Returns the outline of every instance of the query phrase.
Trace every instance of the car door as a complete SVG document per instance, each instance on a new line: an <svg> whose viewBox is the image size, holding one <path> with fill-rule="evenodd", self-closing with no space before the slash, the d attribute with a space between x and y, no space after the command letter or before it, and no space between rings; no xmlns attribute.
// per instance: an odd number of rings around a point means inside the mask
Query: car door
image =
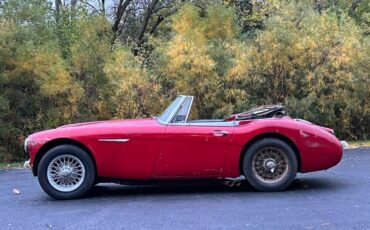
<svg viewBox="0 0 370 230"><path fill-rule="evenodd" d="M218 124L210 122L210 124L205 123L201 124L176 124L176 123L167 125L160 150L159 156L155 168L153 176L155 178L210 178L219 176L221 174L234 130L234 126L232 126L231 122L222 122Z"/></svg>
<svg viewBox="0 0 370 230"><path fill-rule="evenodd" d="M154 168L159 154L161 143L166 127L165 125L160 124L153 119L138 119L136 120L126 120L121 122L117 122L113 125L108 126L104 129L100 129L93 137L88 139L89 145L95 152L95 159L99 166L98 171L100 177L113 178L130 179L147 180L151 179Z"/></svg>

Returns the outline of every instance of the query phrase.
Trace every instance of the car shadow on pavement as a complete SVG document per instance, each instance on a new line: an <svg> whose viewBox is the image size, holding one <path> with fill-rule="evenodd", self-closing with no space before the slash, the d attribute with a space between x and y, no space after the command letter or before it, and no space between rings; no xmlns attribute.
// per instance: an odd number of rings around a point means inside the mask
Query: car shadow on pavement
<svg viewBox="0 0 370 230"><path fill-rule="evenodd" d="M316 177L312 178L301 178L295 179L291 185L285 190L288 191L318 191L325 190L323 191L339 190L347 186L346 184L339 180L333 180L333 178L319 178Z"/></svg>
<svg viewBox="0 0 370 230"><path fill-rule="evenodd" d="M155 196L157 195L162 196L171 195L212 194L224 194L247 193L254 194L261 193L246 183L244 183L240 186L230 187L221 182L217 181L207 182L187 182L183 184L179 183L155 185L119 185L111 183L104 183L96 185L88 194L85 198L94 197L114 197L145 196ZM337 180L333 181L332 178L319 178L315 177L313 178L298 178L284 191L281 193L288 192L298 192L302 193L306 191L328 191L341 189L346 185Z"/></svg>

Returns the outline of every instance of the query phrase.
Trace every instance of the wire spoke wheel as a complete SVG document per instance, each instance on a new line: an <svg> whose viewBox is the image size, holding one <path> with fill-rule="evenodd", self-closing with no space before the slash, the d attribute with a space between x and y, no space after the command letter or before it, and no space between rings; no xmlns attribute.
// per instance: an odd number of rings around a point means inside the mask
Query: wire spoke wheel
<svg viewBox="0 0 370 230"><path fill-rule="evenodd" d="M252 160L252 169L255 176L261 181L265 183L270 184L277 183L284 179L287 174L289 170L289 162L287 154L281 150L277 148L271 147L267 147L258 151L254 156Z"/></svg>
<svg viewBox="0 0 370 230"><path fill-rule="evenodd" d="M85 168L83 164L80 159L72 155L66 154L55 157L51 160L47 168L47 177L48 181L53 188L61 192L70 192L75 190L80 187L84 180L85 176Z"/></svg>

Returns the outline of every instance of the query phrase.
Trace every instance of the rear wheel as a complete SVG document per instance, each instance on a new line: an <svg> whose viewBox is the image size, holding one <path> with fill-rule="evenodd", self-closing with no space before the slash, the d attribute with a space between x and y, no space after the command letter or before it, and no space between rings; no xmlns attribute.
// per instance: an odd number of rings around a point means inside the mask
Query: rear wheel
<svg viewBox="0 0 370 230"><path fill-rule="evenodd" d="M291 184L295 177L297 172L297 158L292 148L285 142L279 139L273 138L265 138L257 141L248 148L243 158L243 172L248 182L255 188L261 191L265 191L270 192L283 190Z"/></svg>
<svg viewBox="0 0 370 230"><path fill-rule="evenodd" d="M90 156L83 150L73 145L60 145L49 150L42 158L38 167L38 179L41 186L47 194L56 199L72 199L80 197L90 190L94 183L95 179L95 169L94 164Z"/></svg>

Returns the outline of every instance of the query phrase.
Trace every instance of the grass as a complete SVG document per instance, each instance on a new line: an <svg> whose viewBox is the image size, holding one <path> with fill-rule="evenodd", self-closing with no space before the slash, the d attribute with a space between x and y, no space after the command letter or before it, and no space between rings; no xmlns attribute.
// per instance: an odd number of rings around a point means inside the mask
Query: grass
<svg viewBox="0 0 370 230"><path fill-rule="evenodd" d="M6 163L0 162L0 169L10 169L23 168L23 166L24 162L16 162Z"/></svg>
<svg viewBox="0 0 370 230"><path fill-rule="evenodd" d="M351 146L350 147L354 148L359 147L370 147L370 140L362 140L360 141L350 141L347 143Z"/></svg>

